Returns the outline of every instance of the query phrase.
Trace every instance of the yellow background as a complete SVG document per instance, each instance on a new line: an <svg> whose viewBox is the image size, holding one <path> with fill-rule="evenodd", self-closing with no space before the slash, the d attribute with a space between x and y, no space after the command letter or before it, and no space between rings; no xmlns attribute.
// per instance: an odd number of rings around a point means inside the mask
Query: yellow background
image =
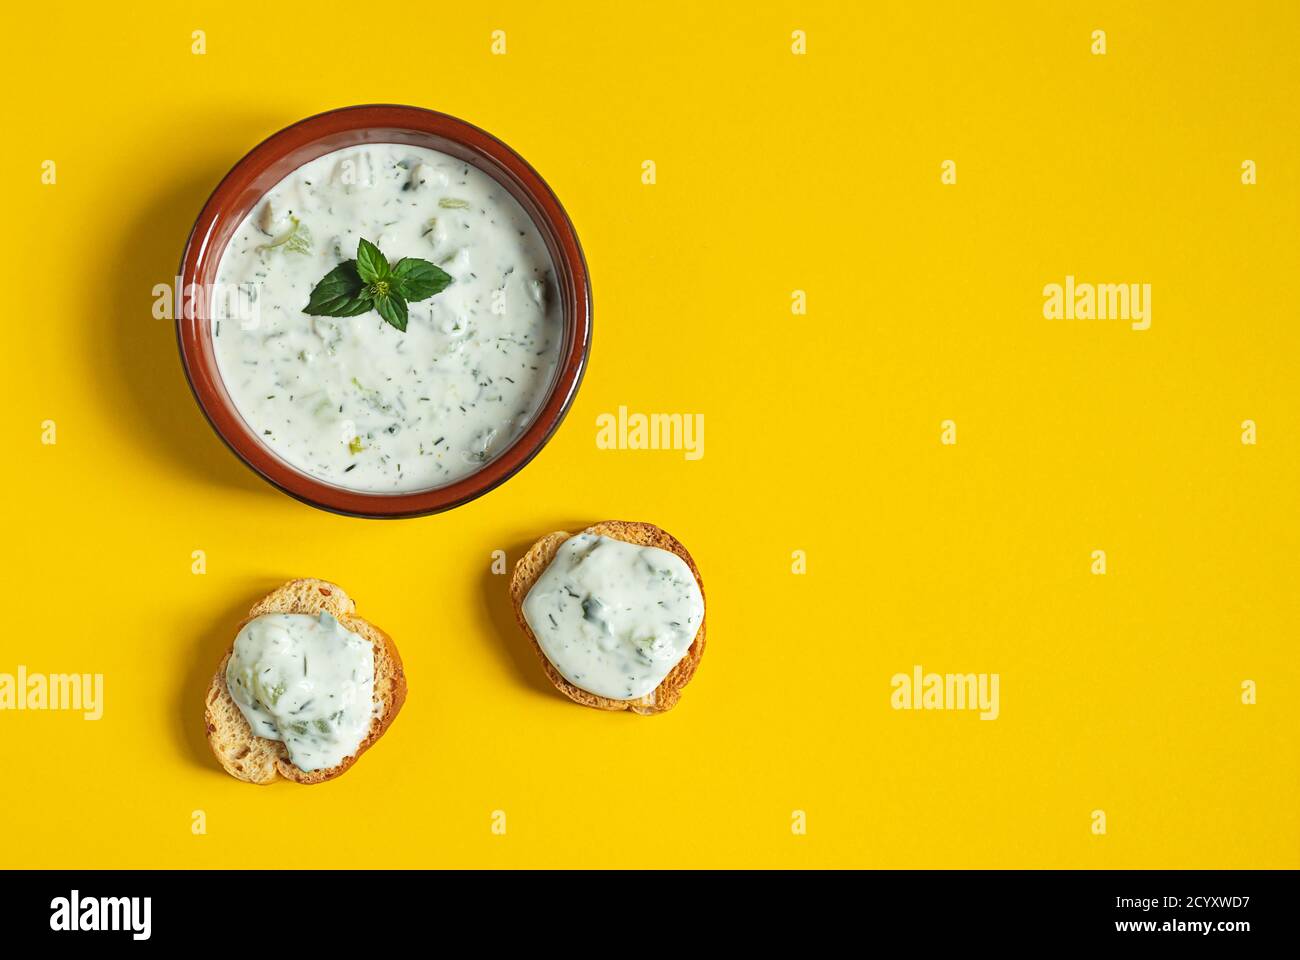
<svg viewBox="0 0 1300 960"><path fill-rule="evenodd" d="M1296 269L1300 259L1299 8L1294 4L743 4L727 12L694 3L593 4L549 14L534 3L381 6L318 2L29 6L6 16L1 62L7 98L0 371L7 415L5 613L0 671L103 672L105 716L1 712L0 864L15 866L1300 866L1300 671L1297 656L1300 449ZM222 173L263 136L321 109L381 100L450 111L499 135L538 167L568 208L590 259L595 298L594 354L572 413L541 456L500 490L444 516L385 523L330 516L284 497L243 468L210 431L186 389L169 323L151 318L153 284L170 280L193 218ZM202 738L202 691L252 600L299 574L335 579L400 643L410 681L410 699L388 736L344 778L320 787L244 785L220 773ZM651 719L583 710L553 693L516 627L490 552L516 557L536 535L608 518L655 521L687 543L706 577L710 646L678 709ZM1041 287L1070 273L1083 281L1152 283L1153 327L1043 320ZM889 677L912 669L1001 674L1001 717L891 710ZM706 456L596 449L595 417L618 408L706 415ZM1090 574L1092 550L1108 551L1108 575ZM1091 30L1107 30L1108 54L1091 55ZM491 30L506 30L508 55L490 54ZM1258 185L1241 185L1242 160L1257 161ZM790 314L794 289L807 290L808 315ZM957 162L958 184L940 185L942 160ZM792 810L807 811L808 835L791 834ZM807 56L790 53L793 29L807 31ZM947 418L959 425L956 447L938 442ZM1239 441L1246 418L1258 422L1258 446ZM191 574L191 551L207 551L207 575ZM57 445L40 444L44 419L57 421ZM492 810L507 812L506 836L490 833ZM793 550L807 551L807 575L791 574ZM1258 683L1257 705L1239 702L1245 679ZM644 159L657 162L658 184L640 183ZM39 182L44 160L57 162L57 185ZM207 835L191 834L193 810L206 811ZM207 54L190 53L195 29L206 30ZM1108 815L1106 836L1090 832L1095 809Z"/></svg>

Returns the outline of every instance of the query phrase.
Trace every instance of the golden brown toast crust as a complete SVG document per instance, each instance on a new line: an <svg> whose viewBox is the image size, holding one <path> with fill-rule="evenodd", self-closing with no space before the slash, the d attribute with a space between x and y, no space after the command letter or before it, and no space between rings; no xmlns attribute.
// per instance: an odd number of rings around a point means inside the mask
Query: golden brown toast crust
<svg viewBox="0 0 1300 960"><path fill-rule="evenodd" d="M306 773L290 762L287 748L282 742L255 736L227 689L225 671L231 652L223 656L206 694L205 723L208 741L222 767L235 778L256 784L268 784L281 777L303 784L321 783L341 775L386 732L406 699L407 684L400 656L390 636L355 613L355 604L341 587L326 581L308 578L290 581L257 602L235 629L235 635L250 621L268 613L317 614L329 611L345 628L371 641L375 656L374 700L383 706L381 714L372 720L371 729L354 754L334 767Z"/></svg>
<svg viewBox="0 0 1300 960"><path fill-rule="evenodd" d="M705 648L707 607L694 639L686 654L652 692L643 697L630 700L617 700L599 696L576 686L563 677L547 657L524 617L523 602L533 585L553 560L559 547L573 535L559 530L542 537L517 562L510 583L510 593L518 623L541 661L542 667L553 685L572 700L583 705L609 711L629 710L644 715L666 712L677 703L682 690L694 675ZM652 524L626 521L603 521L581 532L604 536L630 543L667 550L679 556L689 567L703 595L704 585L697 566L684 546L667 532Z"/></svg>

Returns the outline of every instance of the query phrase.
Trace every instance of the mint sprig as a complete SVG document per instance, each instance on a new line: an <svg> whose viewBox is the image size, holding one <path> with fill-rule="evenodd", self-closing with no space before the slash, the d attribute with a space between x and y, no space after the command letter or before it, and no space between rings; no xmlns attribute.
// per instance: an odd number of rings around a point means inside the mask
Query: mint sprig
<svg viewBox="0 0 1300 960"><path fill-rule="evenodd" d="M422 301L444 290L454 279L434 264L418 258L404 258L392 266L376 245L363 238L359 241L356 259L345 261L325 275L313 288L304 313L315 316L352 317L374 310L388 323L403 333L407 327L409 303Z"/></svg>

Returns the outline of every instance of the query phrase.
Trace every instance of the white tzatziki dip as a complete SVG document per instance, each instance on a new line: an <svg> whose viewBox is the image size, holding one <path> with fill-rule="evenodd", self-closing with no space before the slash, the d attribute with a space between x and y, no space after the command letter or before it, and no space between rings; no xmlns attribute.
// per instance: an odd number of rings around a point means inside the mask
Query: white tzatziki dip
<svg viewBox="0 0 1300 960"><path fill-rule="evenodd" d="M408 492L439 487L476 472L521 434L543 402L557 366L562 324L551 260L538 229L517 202L492 178L464 162L431 149L399 144L370 144L331 152L298 168L273 187L240 224L220 259L211 330L219 372L231 399L247 424L273 452L302 472L340 487L369 492ZM341 263L355 258L361 237L375 244L392 265L405 256L430 261L454 278L442 292L410 306L406 332L389 325L374 310L352 317L310 316L303 312L314 286Z"/></svg>
<svg viewBox="0 0 1300 960"><path fill-rule="evenodd" d="M374 702L374 652L370 641L346 629L331 614L323 612L317 616L294 614L265 614L249 622L238 633L226 669L227 689L256 736L285 742L292 763L307 772L336 766L355 753L369 732L380 706Z"/></svg>
<svg viewBox="0 0 1300 960"><path fill-rule="evenodd" d="M524 617L548 660L569 682L592 693L615 700L637 699L653 691L689 650L704 618L703 594L689 566L677 554L655 547L641 546L585 532L566 539L528 593L523 604Z"/></svg>

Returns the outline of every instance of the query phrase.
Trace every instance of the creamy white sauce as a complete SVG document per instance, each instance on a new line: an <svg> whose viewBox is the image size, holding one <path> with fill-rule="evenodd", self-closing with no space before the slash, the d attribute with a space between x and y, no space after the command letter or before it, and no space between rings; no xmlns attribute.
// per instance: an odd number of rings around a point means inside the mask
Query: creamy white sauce
<svg viewBox="0 0 1300 960"><path fill-rule="evenodd" d="M551 260L537 228L516 201L489 176L447 154L411 145L375 144L335 151L300 167L274 186L239 225L219 264L212 330L219 373L239 413L261 440L289 464L317 478L352 490L404 493L446 485L479 470L522 433L546 397L557 363L562 324ZM316 283L342 262L354 258L361 237L376 244L392 265L405 256L428 260L454 276L453 284L431 298L411 305L406 333L388 325L375 311L349 318L313 317L302 312Z"/></svg>
<svg viewBox="0 0 1300 960"><path fill-rule="evenodd" d="M374 701L374 652L370 641L344 628L334 617L324 611L319 617L295 614L266 614L247 623L237 635L225 674L229 692L256 736L284 742L292 762L304 772L333 767L354 754L368 733L379 706Z"/></svg>
<svg viewBox="0 0 1300 960"><path fill-rule="evenodd" d="M678 555L661 549L641 546L584 532L565 541L526 597L523 606L524 616L547 658L567 680L586 691L612 699L636 699L653 691L687 652L704 618L703 594L689 567Z"/></svg>

